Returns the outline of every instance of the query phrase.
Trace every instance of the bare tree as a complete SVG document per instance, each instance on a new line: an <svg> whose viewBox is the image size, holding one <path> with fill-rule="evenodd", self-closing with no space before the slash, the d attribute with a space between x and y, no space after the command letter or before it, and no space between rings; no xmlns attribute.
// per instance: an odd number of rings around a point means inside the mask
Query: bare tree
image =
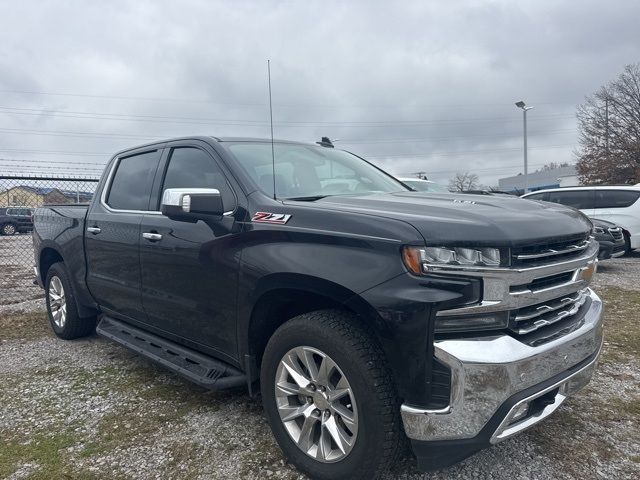
<svg viewBox="0 0 640 480"><path fill-rule="evenodd" d="M478 189L478 184L479 178L476 174L468 172L457 172L454 177L450 179L449 184L449 190L454 191L459 191L474 190Z"/></svg>
<svg viewBox="0 0 640 480"><path fill-rule="evenodd" d="M549 171L560 168L570 166L569 162L549 162L536 171Z"/></svg>
<svg viewBox="0 0 640 480"><path fill-rule="evenodd" d="M626 66L623 72L614 80L603 86L594 94L586 98L585 103L578 107L577 112L580 148L576 153L578 157L577 168L582 184L632 184L640 182L640 63Z"/></svg>

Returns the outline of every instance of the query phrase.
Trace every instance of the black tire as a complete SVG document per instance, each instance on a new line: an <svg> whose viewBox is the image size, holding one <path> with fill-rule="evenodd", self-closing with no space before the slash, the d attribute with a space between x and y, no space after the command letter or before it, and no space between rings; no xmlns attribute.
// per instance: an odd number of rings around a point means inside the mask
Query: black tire
<svg viewBox="0 0 640 480"><path fill-rule="evenodd" d="M78 312L75 298L66 268L63 262L59 262L52 265L47 272L45 283L45 295L47 311L50 324L55 334L62 339L69 340L87 336L95 332L96 318L81 318ZM64 290L64 296L66 308L66 317L64 322L61 326L56 323L52 309L52 300L51 283L58 278Z"/></svg>
<svg viewBox="0 0 640 480"><path fill-rule="evenodd" d="M631 247L630 238L629 234L625 233L623 233L625 244L625 254L623 255L629 255L632 251Z"/></svg>
<svg viewBox="0 0 640 480"><path fill-rule="evenodd" d="M286 322L270 338L263 357L261 368L261 391L265 412L275 438L289 461L313 479L337 479L367 480L376 478L385 471L397 460L402 447L401 435L400 407L395 387L383 353L375 338L359 325L355 316L338 310L322 310L298 316ZM295 347L309 346L327 354L337 365L347 378L351 386L357 408L358 429L354 444L347 456L334 463L323 463L313 458L299 448L287 431L279 415L275 395L275 384L278 365L285 354Z"/></svg>
<svg viewBox="0 0 640 480"><path fill-rule="evenodd" d="M4 223L0 228L0 233L3 235L13 235L17 232L17 226L11 223Z"/></svg>

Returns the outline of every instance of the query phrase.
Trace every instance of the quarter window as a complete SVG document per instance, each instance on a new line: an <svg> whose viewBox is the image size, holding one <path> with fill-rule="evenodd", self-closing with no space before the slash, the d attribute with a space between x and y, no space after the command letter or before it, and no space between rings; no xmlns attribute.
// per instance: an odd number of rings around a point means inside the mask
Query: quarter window
<svg viewBox="0 0 640 480"><path fill-rule="evenodd" d="M213 188L219 190L222 198L225 210L229 211L235 209L235 197L223 173L212 157L204 151L193 147L179 147L172 150L164 181L163 191L169 188Z"/></svg>
<svg viewBox="0 0 640 480"><path fill-rule="evenodd" d="M625 208L634 204L640 196L640 192L636 191L622 190L603 190L597 189L595 192L595 208Z"/></svg>
<svg viewBox="0 0 640 480"><path fill-rule="evenodd" d="M151 189L158 161L158 151L153 151L119 159L117 167L111 183L107 199L107 204L111 207L118 210L133 210L144 211L149 210L148 206Z"/></svg>

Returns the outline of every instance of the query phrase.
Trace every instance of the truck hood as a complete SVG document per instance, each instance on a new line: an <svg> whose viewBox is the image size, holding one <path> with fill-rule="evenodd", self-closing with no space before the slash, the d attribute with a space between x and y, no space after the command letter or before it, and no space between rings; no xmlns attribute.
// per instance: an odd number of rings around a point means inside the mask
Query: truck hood
<svg viewBox="0 0 640 480"><path fill-rule="evenodd" d="M420 232L428 244L472 244L482 246L509 246L540 243L563 239L569 236L586 234L592 229L588 218L575 209L552 203L515 198L460 194L435 194L419 192L401 192L397 193L372 194L325 197L313 203L318 208L344 210L400 220L410 224Z"/></svg>

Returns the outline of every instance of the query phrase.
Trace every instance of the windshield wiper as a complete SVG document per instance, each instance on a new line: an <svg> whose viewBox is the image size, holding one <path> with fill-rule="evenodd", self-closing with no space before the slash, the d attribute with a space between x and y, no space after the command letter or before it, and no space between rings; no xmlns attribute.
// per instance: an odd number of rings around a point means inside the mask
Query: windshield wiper
<svg viewBox="0 0 640 480"><path fill-rule="evenodd" d="M314 195L310 196L292 197L285 198L284 200L305 201L314 201L330 196L328 195Z"/></svg>

